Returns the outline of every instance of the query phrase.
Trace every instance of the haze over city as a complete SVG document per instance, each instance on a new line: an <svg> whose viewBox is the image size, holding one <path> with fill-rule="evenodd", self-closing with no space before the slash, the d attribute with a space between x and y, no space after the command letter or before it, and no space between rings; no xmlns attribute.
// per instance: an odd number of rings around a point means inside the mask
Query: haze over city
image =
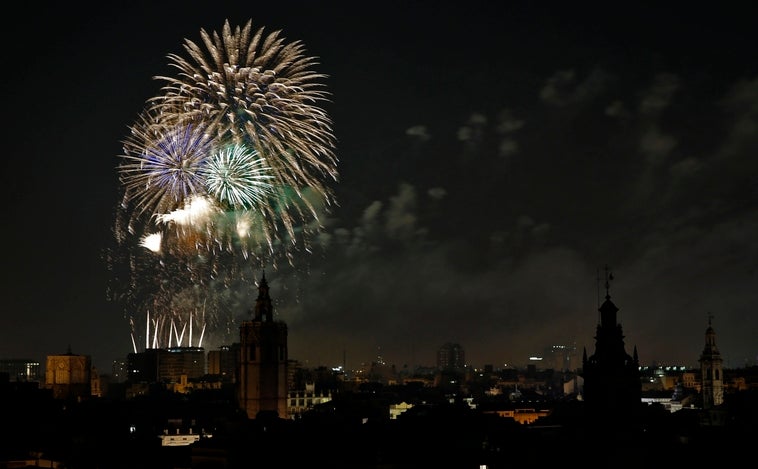
<svg viewBox="0 0 758 469"><path fill-rule="evenodd" d="M710 315L727 368L758 361L758 179L758 65L753 57L755 7L720 4L701 11L645 2L625 7L531 5L526 2L468 2L459 6L430 2L385 2L375 7L347 7L339 2L274 2L254 4L224 1L173 6L133 2L126 8L72 4L20 5L21 13L3 32L7 48L5 141L11 146L4 164L7 262L0 327L0 357L39 359L68 351L89 355L102 371L137 347L129 317L146 318L109 297L117 277L111 257L121 186L117 170L129 128L162 84L153 77L172 74L168 54L184 54L184 39L201 42L200 30L220 31L225 23L277 31L288 41L301 41L330 97L322 106L333 122L337 178L323 181L334 193L335 204L318 215L323 229L308 246L294 245L291 260L243 263L248 286L214 287L213 296L223 295L226 318L204 334L206 348L221 346L237 337L236 323L249 316L264 271L278 318L289 325L289 357L311 365L360 364L381 358L397 367L435 364L435 351L446 342L460 343L470 365L518 366L555 343L593 350L598 305L605 295L606 265L613 278L608 284L630 349L637 347L641 364L660 362L696 366Z"/></svg>

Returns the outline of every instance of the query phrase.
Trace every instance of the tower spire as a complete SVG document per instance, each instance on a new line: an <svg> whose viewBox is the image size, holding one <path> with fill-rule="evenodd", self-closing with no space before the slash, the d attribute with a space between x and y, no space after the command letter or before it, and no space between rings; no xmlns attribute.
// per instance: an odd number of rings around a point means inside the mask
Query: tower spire
<svg viewBox="0 0 758 469"><path fill-rule="evenodd" d="M596 268L596 279L597 299L597 307L599 311L600 305L600 279L599 268L600 267Z"/></svg>
<svg viewBox="0 0 758 469"><path fill-rule="evenodd" d="M273 320L273 308L272 301L269 294L269 289L265 275L265 270L259 283L258 288L259 292L254 309L254 320L270 322Z"/></svg>
<svg viewBox="0 0 758 469"><path fill-rule="evenodd" d="M708 326L705 332L705 343L703 351L700 356L699 360L701 367L701 396L703 400L703 408L708 409L723 404L724 391L723 370L723 360L716 344L716 335L712 325L713 314L708 312Z"/></svg>
<svg viewBox="0 0 758 469"><path fill-rule="evenodd" d="M249 418L270 418L275 416L281 418L287 418L287 388L288 376L287 325L282 321L273 321L273 306L264 272L258 284L258 296L254 306L252 320L243 321L240 327L239 378L236 385L240 407L244 410Z"/></svg>

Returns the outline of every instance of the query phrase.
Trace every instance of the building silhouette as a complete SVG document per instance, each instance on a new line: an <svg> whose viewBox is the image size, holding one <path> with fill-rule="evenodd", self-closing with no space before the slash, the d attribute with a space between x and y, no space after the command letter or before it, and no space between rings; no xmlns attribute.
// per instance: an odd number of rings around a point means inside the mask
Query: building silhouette
<svg viewBox="0 0 758 469"><path fill-rule="evenodd" d="M198 379L206 374L206 357L204 347L171 347L169 348L150 348L140 352L127 354L127 379L132 383L179 383L184 375L190 379Z"/></svg>
<svg viewBox="0 0 758 469"><path fill-rule="evenodd" d="M239 369L238 373L237 394L239 406L247 413L248 418L255 419L262 413L266 415L276 414L279 418L287 418L287 382L288 372L287 325L282 321L274 321L273 316L273 306L264 272L258 287L259 293L254 307L252 320L242 322L240 328Z"/></svg>
<svg viewBox="0 0 758 469"><path fill-rule="evenodd" d="M40 365L39 361L25 358L23 359L0 359L0 373L7 373L10 381L29 382L36 382L40 381Z"/></svg>
<svg viewBox="0 0 758 469"><path fill-rule="evenodd" d="M605 300L599 308L600 322L597 326L595 338L595 353L588 357L585 347L583 355L583 370L584 386L583 397L585 404L585 415L593 429L634 429L638 423L641 405L641 378L637 350L634 346L633 355L629 355L625 349L624 337L621 324L616 320L619 309L611 300L609 292L609 282L613 276L606 273L606 293Z"/></svg>
<svg viewBox="0 0 758 469"><path fill-rule="evenodd" d="M716 345L715 336L715 332L712 326L712 316L709 315L708 326L705 332L705 345L699 359L701 371L701 384L702 406L706 410L721 405L723 402L724 387L723 360Z"/></svg>
<svg viewBox="0 0 758 469"><path fill-rule="evenodd" d="M128 353L126 360L126 376L128 381L132 383L146 383L157 382L159 379L158 367L159 359L158 355L159 349L150 348L140 352Z"/></svg>
<svg viewBox="0 0 758 469"><path fill-rule="evenodd" d="M239 354L239 344L225 345L218 348L218 350L210 350L207 354L207 372L211 375L217 375L224 381L233 381L236 379L235 374L237 363L236 359Z"/></svg>
<svg viewBox="0 0 758 469"><path fill-rule="evenodd" d="M444 344L438 349L436 357L437 365L438 369L443 370L463 370L465 367L465 352L462 346L457 343L448 342Z"/></svg>
<svg viewBox="0 0 758 469"><path fill-rule="evenodd" d="M544 349L542 357L543 360L542 369L553 369L557 371L574 371L578 366L578 358L576 352L576 344L556 344L548 346Z"/></svg>
<svg viewBox="0 0 758 469"><path fill-rule="evenodd" d="M158 379L163 382L176 383L180 381L184 374L190 379L195 379L200 378L206 374L206 357L204 348L200 347L171 347L166 349L160 349L158 352Z"/></svg>

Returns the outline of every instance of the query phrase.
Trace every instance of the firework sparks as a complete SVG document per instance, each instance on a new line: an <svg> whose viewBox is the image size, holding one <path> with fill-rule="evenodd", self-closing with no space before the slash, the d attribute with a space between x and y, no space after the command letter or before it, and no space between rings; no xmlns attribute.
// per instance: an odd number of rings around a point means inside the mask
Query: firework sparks
<svg viewBox="0 0 758 469"><path fill-rule="evenodd" d="M176 77L158 76L154 78L164 81L163 94L150 99L150 115L159 115L164 123L170 126L201 125L219 147L229 144L251 149L265 159L271 179L270 198L278 203L258 204L269 228L266 233L276 237L280 223L289 237L294 239L297 225L304 226L318 217L319 211L333 202L331 191L324 180L337 180L336 157L333 151L335 142L329 117L318 104L329 99L320 80L326 77L311 70L316 58L306 56L301 41L286 43L278 30L265 36L263 27L253 31L252 21L233 29L226 20L220 33L200 31L203 47L190 40L185 40L184 48L189 57L169 54L170 65L179 71ZM306 190L320 195L318 205L302 194Z"/></svg>
<svg viewBox="0 0 758 469"><path fill-rule="evenodd" d="M286 42L279 31L264 35L264 28L253 30L252 21L234 28L226 20L220 32L200 30L201 43L185 39L184 46L187 57L169 53L169 65L177 71L176 75L153 77L164 82L160 95L148 99L146 109L140 114L123 143L124 153L118 169L124 195L116 217L115 235L118 246L110 259L117 273L111 295L123 303L131 325L134 345L143 331L146 347L162 346L183 341L185 328L198 328L205 339L217 332L229 335L237 300L248 307L252 262L275 264L281 254L292 264L294 249L310 253L309 239L323 228L319 218L334 202L328 182L337 180L337 159L334 153L335 140L328 115L319 105L329 97L321 80L327 76L312 71L317 59L307 56L302 42Z"/></svg>
<svg viewBox="0 0 758 469"><path fill-rule="evenodd" d="M201 170L207 165L208 155L211 151L211 142L199 126L165 127L157 122L147 114L143 114L135 125L131 126L131 133L124 143L123 161L119 169L122 183L127 200L134 203L138 214L166 213L176 209L184 204L186 198L204 193L205 188Z"/></svg>
<svg viewBox="0 0 758 469"><path fill-rule="evenodd" d="M225 204L234 209L251 209L261 204L272 190L273 185L268 181L274 178L267 172L271 169L265 165L265 161L254 151L247 151L243 146L235 145L230 148L220 151L215 157L210 159L205 180L207 189L220 203Z"/></svg>

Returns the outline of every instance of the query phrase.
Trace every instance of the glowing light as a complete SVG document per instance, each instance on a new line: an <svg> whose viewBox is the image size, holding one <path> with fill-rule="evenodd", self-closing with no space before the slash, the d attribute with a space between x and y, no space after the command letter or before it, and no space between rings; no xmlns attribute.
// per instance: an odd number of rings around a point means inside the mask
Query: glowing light
<svg viewBox="0 0 758 469"><path fill-rule="evenodd" d="M189 199L183 208L175 210L166 214L160 214L156 216L157 221L166 224L172 222L184 226L197 226L206 224L211 218L214 213L218 211L207 197L194 197Z"/></svg>
<svg viewBox="0 0 758 469"><path fill-rule="evenodd" d="M307 229L299 231L304 236L313 225L307 222L318 218L319 211L332 203L333 194L325 181L337 179L337 159L334 153L335 140L329 116L318 104L329 99L321 80L327 76L310 70L317 60L306 55L303 44L299 41L286 43L279 30L265 36L263 27L253 31L252 21L233 29L227 20L220 33L200 31L203 46L186 39L184 47L188 57L169 53L170 65L178 71L177 76L159 76L155 78L165 82L161 94L150 100L149 116L159 116L162 124L168 128L201 127L205 134L212 136L214 148L221 148L215 168L207 168L212 189L231 203L233 209L249 208L269 195L268 202L257 206L269 227L264 230L270 246L282 234L295 238L297 224ZM222 175L230 166L235 169L231 180ZM265 171L257 166L256 157L265 158ZM240 182L255 183L243 191ZM264 195L256 191L265 187ZM318 195L316 202L312 198L314 193ZM265 174L266 182L258 177Z"/></svg>
<svg viewBox="0 0 758 469"><path fill-rule="evenodd" d="M162 236L160 233L153 233L144 236L140 242L140 245L154 252L158 252L160 251Z"/></svg>
<svg viewBox="0 0 758 469"><path fill-rule="evenodd" d="M123 193L113 230L118 245L108 253L111 267L115 273L109 286L110 298L122 303L131 327L133 344L144 343L146 347L161 347L186 340L183 330L201 329L201 341L212 341L213 336L224 336L227 344L239 300L247 309L253 300L239 297L238 290L251 291L252 269L275 264L281 259L294 264L295 252L310 253L310 243L323 228L320 218L335 202L329 183L337 180L337 161L330 117L319 105L330 98L322 81L327 76L313 71L317 59L306 55L302 42L287 42L278 31L268 34L252 28L252 21L233 28L227 20L220 31L200 30L200 43L184 39L184 55L168 54L169 65L177 74L154 77L163 83L159 94L149 99L125 138L118 171Z"/></svg>

